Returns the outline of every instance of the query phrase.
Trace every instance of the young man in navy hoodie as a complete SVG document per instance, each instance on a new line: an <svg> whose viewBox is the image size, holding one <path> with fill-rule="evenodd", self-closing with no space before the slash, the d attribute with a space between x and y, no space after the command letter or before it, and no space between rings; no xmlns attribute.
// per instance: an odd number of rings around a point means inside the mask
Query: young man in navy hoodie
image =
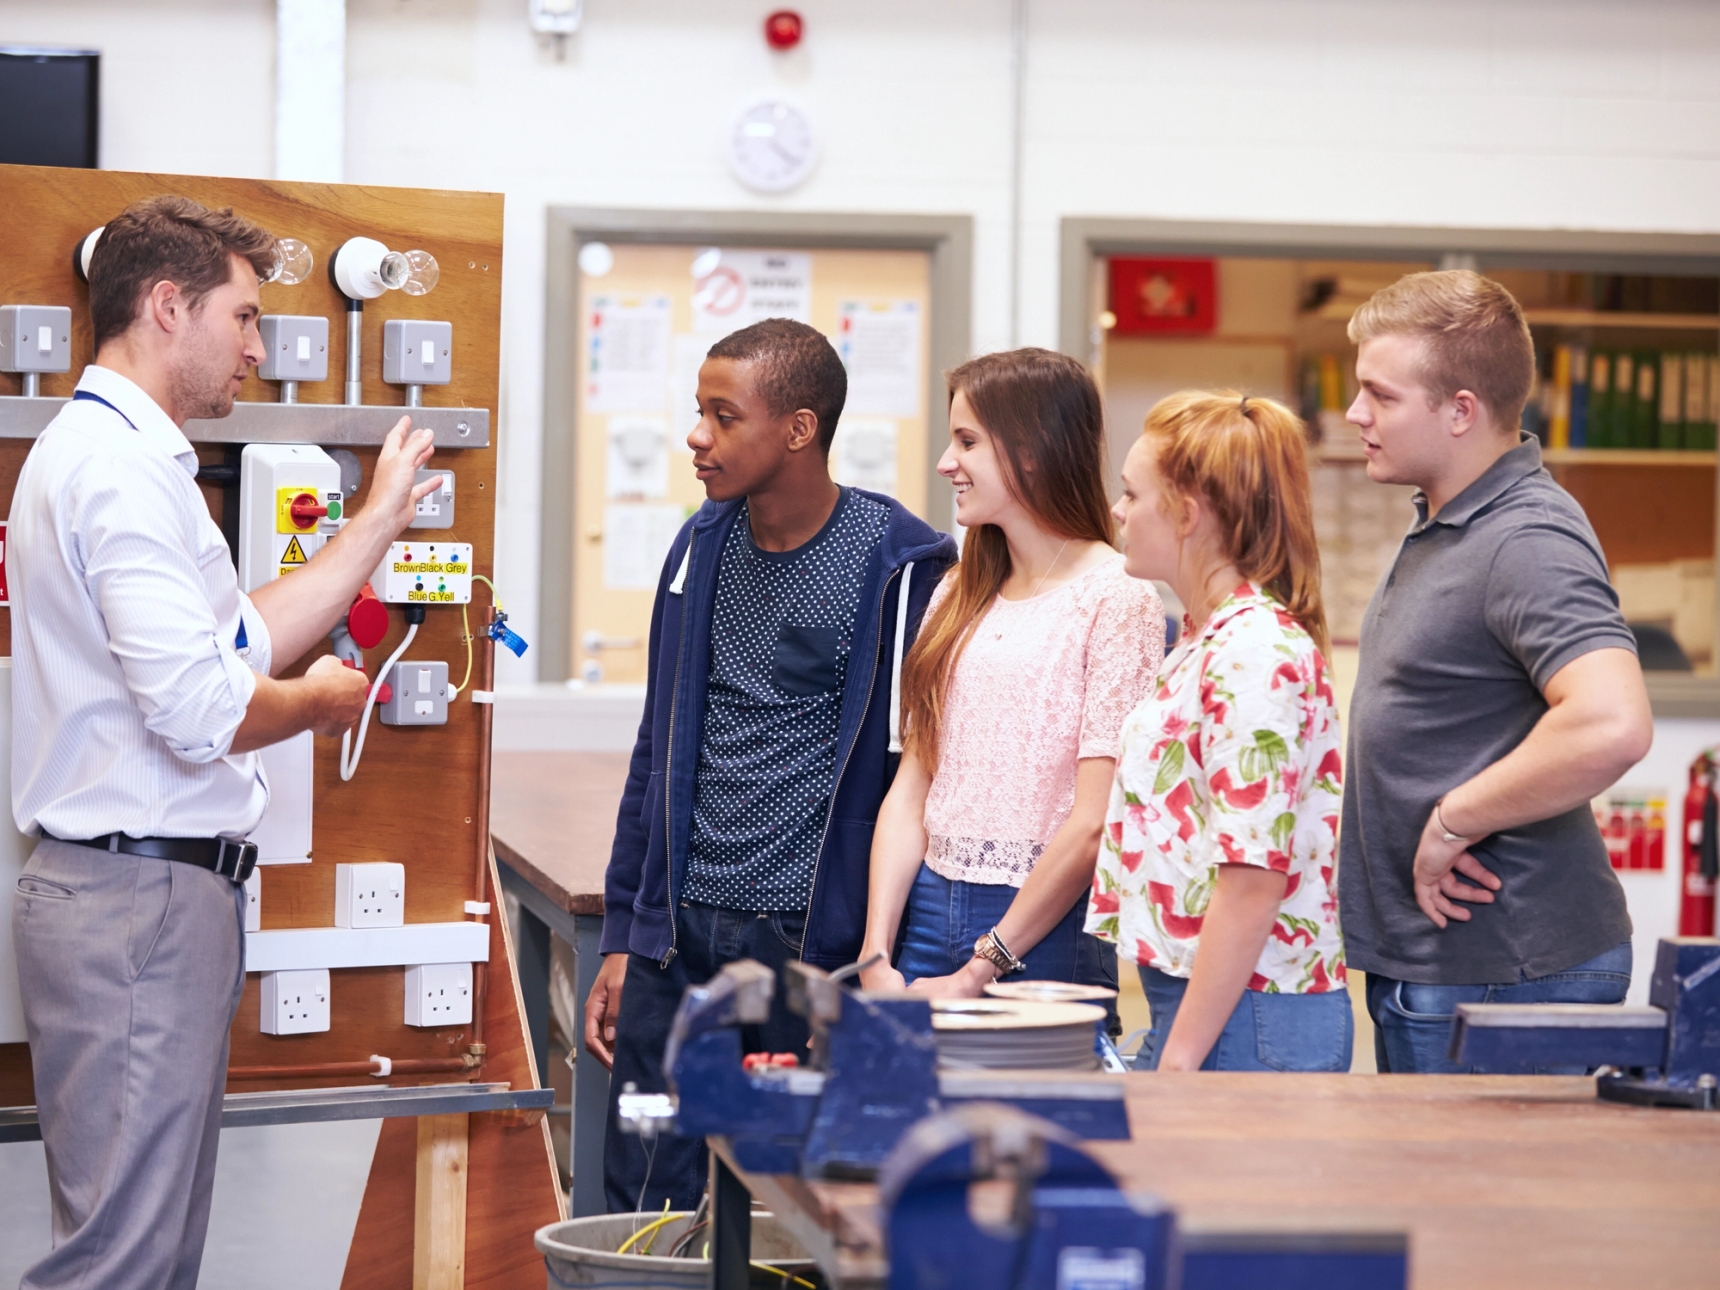
<svg viewBox="0 0 1720 1290"><path fill-rule="evenodd" d="M585 1010L587 1050L611 1067L611 1110L605 1148L605 1190L610 1211L695 1207L706 1183L703 1140L665 1136L648 1145L618 1129L614 1097L629 1082L642 1092L667 1091L661 1061L672 1018L686 988L709 980L726 963L750 957L775 970L795 958L828 969L854 961L864 932L872 826L897 764L900 659L956 546L892 499L833 483L827 458L846 395L846 372L828 340L805 324L774 318L737 331L712 347L698 377L699 423L687 439L708 500L676 536L663 568L650 628L648 690L607 871L601 970ZM804 1053L807 1023L786 1011L779 991L770 1020L748 1039L758 1051Z"/></svg>

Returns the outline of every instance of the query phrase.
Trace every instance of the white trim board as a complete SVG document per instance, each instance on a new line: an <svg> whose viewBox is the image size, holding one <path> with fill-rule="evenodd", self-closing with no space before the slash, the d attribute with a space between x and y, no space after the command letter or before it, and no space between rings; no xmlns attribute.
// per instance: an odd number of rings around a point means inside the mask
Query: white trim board
<svg viewBox="0 0 1720 1290"><path fill-rule="evenodd" d="M246 972L478 962L489 960L490 925L473 922L445 923L417 923L385 928L316 928L286 929L248 933L245 946Z"/></svg>

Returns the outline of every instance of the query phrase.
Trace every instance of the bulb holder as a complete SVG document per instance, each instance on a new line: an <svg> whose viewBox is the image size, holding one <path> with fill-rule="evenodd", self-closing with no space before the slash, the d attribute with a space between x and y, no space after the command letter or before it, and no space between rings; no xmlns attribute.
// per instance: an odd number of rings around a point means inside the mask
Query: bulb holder
<svg viewBox="0 0 1720 1290"><path fill-rule="evenodd" d="M392 251L373 238L357 237L347 240L336 253L331 265L331 276L336 287L351 300L366 300L379 298L387 291L402 286L411 272L406 256Z"/></svg>
<svg viewBox="0 0 1720 1290"><path fill-rule="evenodd" d="M75 274L80 281L87 285L89 281L89 267L92 255L101 235L105 229L105 225L96 228L82 238L73 248L72 260Z"/></svg>

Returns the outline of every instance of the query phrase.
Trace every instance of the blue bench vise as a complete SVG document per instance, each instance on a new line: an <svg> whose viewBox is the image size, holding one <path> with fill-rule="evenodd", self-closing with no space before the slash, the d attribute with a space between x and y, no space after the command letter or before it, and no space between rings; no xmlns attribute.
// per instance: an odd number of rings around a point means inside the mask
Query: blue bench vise
<svg viewBox="0 0 1720 1290"><path fill-rule="evenodd" d="M1548 1067L1613 1068L1597 1076L1597 1095L1603 1099L1642 1105L1716 1110L1720 1102L1720 938L1680 937L1660 940L1647 1007L1563 1004L1459 1004L1450 1049L1452 1059L1494 1073L1530 1072Z"/></svg>
<svg viewBox="0 0 1720 1290"><path fill-rule="evenodd" d="M788 1007L808 1019L812 1034L811 1066L743 1068L741 1027L767 1021L776 983L770 970L753 960L730 963L707 984L688 987L674 1019L663 1059L670 1094L621 1093L617 1111L625 1129L647 1135L665 1131L691 1137L718 1135L731 1140L737 1165L750 1172L853 1179L870 1178L913 1123L964 1101L1000 1102L1041 1117L1079 1138L1121 1140L1130 1137L1123 1079L1102 1072L939 1070L930 1004L924 997L856 993L819 968L797 962L786 967Z"/></svg>
<svg viewBox="0 0 1720 1290"><path fill-rule="evenodd" d="M1123 1192L1109 1172L1057 1126L1006 1106L972 1103L921 1121L904 1136L879 1173L878 1183L887 1239L890 1290L946 1290L961 1285L1003 1290L1284 1290L1288 1287L1319 1287L1323 1290L1403 1290L1407 1282L1407 1239L1402 1233L1183 1233L1171 1210L1154 1197Z"/></svg>

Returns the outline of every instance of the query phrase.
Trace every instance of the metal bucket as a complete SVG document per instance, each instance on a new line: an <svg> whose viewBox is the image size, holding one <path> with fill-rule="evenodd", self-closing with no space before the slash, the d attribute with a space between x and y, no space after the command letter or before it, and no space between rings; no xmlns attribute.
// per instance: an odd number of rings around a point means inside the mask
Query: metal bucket
<svg viewBox="0 0 1720 1290"><path fill-rule="evenodd" d="M648 1243L654 1254L615 1253L634 1233L663 1215L641 1213L573 1219L548 1225L535 1234L535 1245L545 1256L548 1290L576 1287L594 1290L643 1290L662 1287L677 1290L706 1290L711 1281L710 1259L663 1257L689 1225L692 1215L682 1210L639 1245ZM806 1290L794 1280L758 1267L760 1262L822 1287L825 1282L802 1247L771 1214L755 1211L752 1216L752 1286ZM702 1249L706 1234L695 1237L696 1246Z"/></svg>

